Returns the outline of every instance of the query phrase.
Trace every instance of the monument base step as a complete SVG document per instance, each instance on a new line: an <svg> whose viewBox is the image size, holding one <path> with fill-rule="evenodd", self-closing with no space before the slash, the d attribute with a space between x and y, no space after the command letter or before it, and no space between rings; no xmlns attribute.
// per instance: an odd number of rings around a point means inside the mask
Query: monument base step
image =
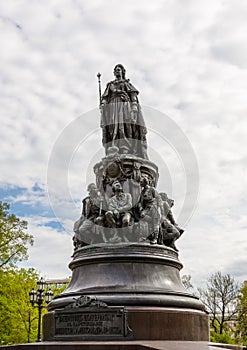
<svg viewBox="0 0 247 350"><path fill-rule="evenodd" d="M1 347L1 350L68 350L132 350L197 350L216 350L233 349L233 347L228 347L227 348L228 344L221 344L225 347L220 347L218 343L216 348L213 343L203 342L177 341L129 341L109 342L111 341L97 342L88 341L80 342L46 342L23 344L9 346L5 346ZM236 347L236 350L241 350L243 347Z"/></svg>

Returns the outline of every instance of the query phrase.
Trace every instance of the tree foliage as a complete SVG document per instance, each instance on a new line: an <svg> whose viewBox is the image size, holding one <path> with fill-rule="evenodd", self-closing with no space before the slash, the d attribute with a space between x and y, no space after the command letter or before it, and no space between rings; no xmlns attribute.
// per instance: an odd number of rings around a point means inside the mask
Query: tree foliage
<svg viewBox="0 0 247 350"><path fill-rule="evenodd" d="M30 304L29 293L32 288L37 289L37 281L41 278L33 268L26 269L8 268L10 269L0 270L0 345L4 345L35 342L37 340L38 326L38 311L36 306L35 308ZM59 287L47 285L45 292L51 287L55 295L60 293L66 288L66 284ZM47 311L45 307L46 303L44 301L42 315L44 315Z"/></svg>
<svg viewBox="0 0 247 350"><path fill-rule="evenodd" d="M233 320L236 318L238 308L237 305L238 303L239 287L232 277L228 274L226 275L222 275L221 272L216 272L209 278L206 289L199 289L200 297L202 301L205 305L211 317L211 324L213 328L215 333L224 334L229 330L228 323Z"/></svg>
<svg viewBox="0 0 247 350"><path fill-rule="evenodd" d="M4 267L13 266L17 262L28 258L27 250L28 250L27 244L33 245L33 236L26 232L27 228L27 222L17 217L16 215L9 213L10 205L7 203L0 201L0 269Z"/></svg>
<svg viewBox="0 0 247 350"><path fill-rule="evenodd" d="M246 284L241 288L240 292L239 301L238 319L238 323L236 331L236 336L242 344L246 346L247 344L247 284Z"/></svg>
<svg viewBox="0 0 247 350"><path fill-rule="evenodd" d="M32 308L29 299L29 291L36 286L36 282L39 277L34 269L27 269L10 269L3 271L0 270L0 345L8 344L25 343L35 341L37 338L37 310Z"/></svg>

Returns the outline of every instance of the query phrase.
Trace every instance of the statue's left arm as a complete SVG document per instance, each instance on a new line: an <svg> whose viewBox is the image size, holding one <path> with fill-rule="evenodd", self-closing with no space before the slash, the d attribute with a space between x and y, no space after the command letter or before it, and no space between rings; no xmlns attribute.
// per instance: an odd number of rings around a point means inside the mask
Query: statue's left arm
<svg viewBox="0 0 247 350"><path fill-rule="evenodd" d="M126 92L127 92L130 99L131 108L131 112L133 121L136 121L137 119L138 107L138 103L139 105L137 94L138 96L139 92L129 81L130 80L126 80L125 85Z"/></svg>

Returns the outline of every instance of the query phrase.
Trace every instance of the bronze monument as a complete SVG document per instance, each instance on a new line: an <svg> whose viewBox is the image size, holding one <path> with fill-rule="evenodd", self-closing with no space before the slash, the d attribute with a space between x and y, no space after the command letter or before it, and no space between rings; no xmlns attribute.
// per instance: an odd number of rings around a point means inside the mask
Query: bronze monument
<svg viewBox="0 0 247 350"><path fill-rule="evenodd" d="M49 311L44 320L44 340L138 339L181 340L208 341L208 317L200 300L186 291L181 281L179 273L182 265L178 258L178 250L175 244L183 232L174 219L171 209L174 203L164 192L160 193L156 190L159 175L157 166L148 159L146 136L147 131L138 98L138 91L125 76L126 72L122 64L117 64L114 69L115 80L109 82L100 100L101 125L103 137L102 141L105 149L105 157L94 166L95 183L88 186L89 196L83 199L82 215L74 224L74 253L69 267L72 271L72 279L67 289L49 304ZM120 316L123 327L118 326L114 328L114 324Z"/></svg>

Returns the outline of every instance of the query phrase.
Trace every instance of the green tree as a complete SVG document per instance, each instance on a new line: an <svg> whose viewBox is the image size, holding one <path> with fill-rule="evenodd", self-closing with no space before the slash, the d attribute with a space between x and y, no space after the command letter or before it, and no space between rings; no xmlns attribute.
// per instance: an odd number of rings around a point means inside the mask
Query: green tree
<svg viewBox="0 0 247 350"><path fill-rule="evenodd" d="M27 250L28 250L27 244L33 245L33 236L26 232L27 228L27 222L17 217L16 215L9 213L10 205L7 203L0 201L0 269L4 267L13 266L19 261L24 260L28 258Z"/></svg>
<svg viewBox="0 0 247 350"><path fill-rule="evenodd" d="M239 286L229 274L225 275L222 275L221 272L216 272L209 278L206 289L198 289L202 302L204 303L208 312L210 313L211 325L214 331L212 335L212 340L214 340L214 337L217 333L221 335L227 333L232 335L232 332L229 326L230 321L235 321L238 310L238 306Z"/></svg>
<svg viewBox="0 0 247 350"><path fill-rule="evenodd" d="M246 346L247 344L247 283L245 283L245 285L241 288L240 292L239 301L238 323L236 332L236 336L242 344Z"/></svg>
<svg viewBox="0 0 247 350"><path fill-rule="evenodd" d="M26 269L8 268L10 269L0 270L0 345L24 343L34 342L37 340L38 326L38 309L30 304L29 293L32 288L37 289L37 281L41 278L33 268ZM53 285L47 285L44 294L49 288L53 289L54 295L60 294L66 287L66 285L59 286ZM47 311L45 307L41 311L43 316ZM46 306L45 301L43 306Z"/></svg>
<svg viewBox="0 0 247 350"><path fill-rule="evenodd" d="M34 269L20 269L16 269L0 270L0 345L32 342L37 339L37 310L32 307L29 301L29 292L31 288L36 286L36 282L39 277L37 273Z"/></svg>

